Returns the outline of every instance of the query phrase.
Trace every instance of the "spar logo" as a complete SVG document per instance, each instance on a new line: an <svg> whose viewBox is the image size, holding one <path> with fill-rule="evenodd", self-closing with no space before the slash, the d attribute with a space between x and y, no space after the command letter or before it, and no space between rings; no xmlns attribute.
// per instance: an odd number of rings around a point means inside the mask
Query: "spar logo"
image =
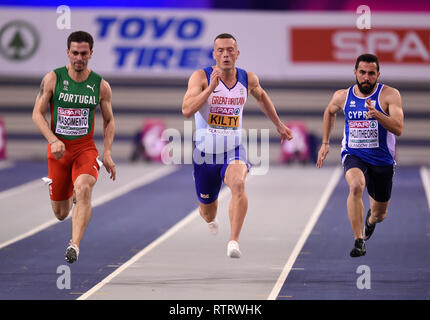
<svg viewBox="0 0 430 320"><path fill-rule="evenodd" d="M291 58L293 62L325 62L354 61L361 54L365 52L376 54L381 61L395 63L411 63L430 64L430 28L401 27L397 28L374 28L367 30L358 30L354 28L332 27L311 28L293 27L291 30L292 47ZM316 46L319 50L314 50Z"/></svg>
<svg viewBox="0 0 430 320"><path fill-rule="evenodd" d="M369 128L369 122L367 121L350 121L349 124L350 128Z"/></svg>
<svg viewBox="0 0 430 320"><path fill-rule="evenodd" d="M221 107L217 107L214 106L210 107L210 113L218 114L223 115L236 115L236 116L240 114L240 108L235 108Z"/></svg>
<svg viewBox="0 0 430 320"><path fill-rule="evenodd" d="M77 109L67 108L67 109L59 107L58 110L58 114L62 116L75 117L87 116L88 114L88 110L86 109Z"/></svg>
<svg viewBox="0 0 430 320"><path fill-rule="evenodd" d="M377 128L377 121L375 120L372 120L368 121L349 121L349 127L353 129L373 129Z"/></svg>

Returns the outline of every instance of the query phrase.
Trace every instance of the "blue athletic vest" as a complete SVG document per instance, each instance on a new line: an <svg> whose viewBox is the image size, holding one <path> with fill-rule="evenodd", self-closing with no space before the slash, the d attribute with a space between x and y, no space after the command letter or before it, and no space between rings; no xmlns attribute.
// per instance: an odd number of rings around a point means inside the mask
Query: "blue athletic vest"
<svg viewBox="0 0 430 320"><path fill-rule="evenodd" d="M344 134L342 144L341 157L343 162L346 155L350 154L358 157L370 164L378 166L384 166L394 164L395 140L394 134L386 130L376 119L372 118L366 119L368 110L365 106L365 101L370 98L372 103L375 107L375 109L387 115L382 109L379 102L380 93L384 85L377 82L377 90L371 95L364 98L357 97L354 93L354 85L349 88L344 107L345 121Z"/></svg>

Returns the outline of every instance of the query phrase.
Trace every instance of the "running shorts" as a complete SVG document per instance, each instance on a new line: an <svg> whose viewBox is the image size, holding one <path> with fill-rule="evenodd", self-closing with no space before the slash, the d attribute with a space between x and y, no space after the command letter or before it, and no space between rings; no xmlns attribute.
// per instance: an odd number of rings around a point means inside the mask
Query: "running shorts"
<svg viewBox="0 0 430 320"><path fill-rule="evenodd" d="M364 161L358 157L353 155L347 154L343 160L344 172L345 173L352 168L359 168L363 173L365 177L366 181L366 185L368 193L375 201L381 202L385 202L389 201L391 197L393 177L394 175L394 164L389 165L385 166L378 166L372 165Z"/></svg>
<svg viewBox="0 0 430 320"><path fill-rule="evenodd" d="M246 151L242 144L232 150L223 153L215 154L206 154L195 147L193 154L193 161L194 169L193 173L196 191L199 201L205 204L209 204L215 201L218 197L225 175L228 165L235 160L242 160L247 166L249 172L250 165L247 161Z"/></svg>
<svg viewBox="0 0 430 320"><path fill-rule="evenodd" d="M62 201L71 198L73 194L74 185L73 185L78 176L82 174L88 174L93 176L97 180L100 167L97 162L98 152L93 141L88 142L90 143L81 144L74 146L66 142L66 151L64 155L60 160L56 160L54 156L52 155L50 146L48 144L48 176L52 181L49 187L50 198L54 201Z"/></svg>

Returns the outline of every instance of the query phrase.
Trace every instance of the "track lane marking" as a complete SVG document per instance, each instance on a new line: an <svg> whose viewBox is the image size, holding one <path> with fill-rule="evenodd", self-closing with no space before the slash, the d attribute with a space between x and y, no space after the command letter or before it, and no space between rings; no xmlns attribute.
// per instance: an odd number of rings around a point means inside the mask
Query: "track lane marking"
<svg viewBox="0 0 430 320"><path fill-rule="evenodd" d="M123 195L137 188L141 187L167 175L179 169L173 166L164 166L144 175L108 193L97 198L92 201L92 206L93 208ZM16 242L33 235L55 224L61 222L57 219L52 219L20 235L0 244L0 249L1 249ZM44 184L38 178L37 183L40 184ZM70 219L73 214L69 214L69 216L65 219ZM34 181L30 183L36 183Z"/></svg>
<svg viewBox="0 0 430 320"><path fill-rule="evenodd" d="M336 167L325 189L323 194L313 212L310 218L293 250L271 292L267 298L267 300L274 300L276 299L292 268L306 241L319 218L329 199L333 191L337 185L341 176L343 172L342 168Z"/></svg>

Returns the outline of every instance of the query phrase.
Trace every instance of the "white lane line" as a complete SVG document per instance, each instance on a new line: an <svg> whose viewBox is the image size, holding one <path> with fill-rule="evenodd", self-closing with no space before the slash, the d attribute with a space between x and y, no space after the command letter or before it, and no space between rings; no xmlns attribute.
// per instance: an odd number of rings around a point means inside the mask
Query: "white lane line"
<svg viewBox="0 0 430 320"><path fill-rule="evenodd" d="M14 196L21 193L27 192L42 186L44 185L44 183L41 179L37 179L26 183L10 189L0 192L0 200L4 199L11 196Z"/></svg>
<svg viewBox="0 0 430 320"><path fill-rule="evenodd" d="M113 199L123 195L132 190L138 188L142 186L150 183L178 169L174 166L163 166L128 183L123 186L116 189L115 190L95 199L92 202L92 206L93 208ZM39 232L61 221L56 219L52 219L32 229L27 232L16 237L12 239L0 244L0 249L9 245ZM70 213L67 219L68 219L72 216ZM39 179L40 184L44 183Z"/></svg>
<svg viewBox="0 0 430 320"><path fill-rule="evenodd" d="M199 216L199 208L198 207L181 220L169 229L162 235L147 246L123 264L121 266L84 294L76 299L78 300L85 300L108 283L126 269L145 255L162 243L168 239L194 219ZM231 194L229 188L225 187L220 193L218 198L221 202L227 195Z"/></svg>
<svg viewBox="0 0 430 320"><path fill-rule="evenodd" d="M21 240L47 228L59 222L57 219L52 219L34 228L27 232L20 235L1 244L0 245L0 249Z"/></svg>
<svg viewBox="0 0 430 320"><path fill-rule="evenodd" d="M266 300L275 300L277 297L285 281L304 245L311 232L319 218L325 206L337 184L343 172L342 168L337 167L334 171L327 186L324 191L324 192L312 214L296 245L291 254L283 270L271 292Z"/></svg>
<svg viewBox="0 0 430 320"><path fill-rule="evenodd" d="M425 191L426 196L427 198L429 212L430 210L430 183L429 172L426 167L425 168L424 166L420 168L420 173L423 184Z"/></svg>

